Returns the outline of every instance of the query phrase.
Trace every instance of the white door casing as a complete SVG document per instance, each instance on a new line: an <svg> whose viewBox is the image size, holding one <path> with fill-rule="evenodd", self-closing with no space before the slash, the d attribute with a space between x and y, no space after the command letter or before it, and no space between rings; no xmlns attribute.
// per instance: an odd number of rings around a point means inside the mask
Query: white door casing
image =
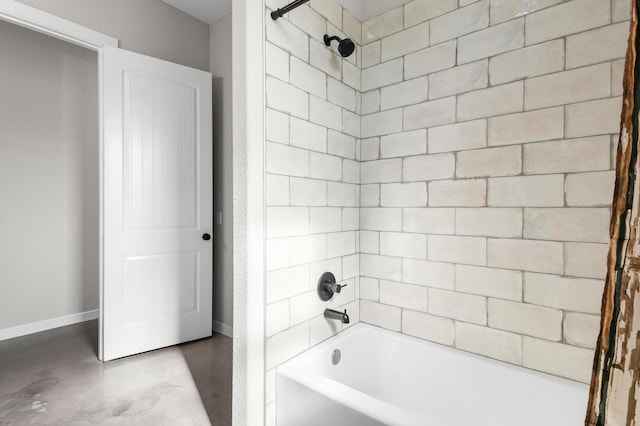
<svg viewBox="0 0 640 426"><path fill-rule="evenodd" d="M103 250L102 347L101 360L106 361L211 335L212 301L212 241L203 239L204 234L211 234L213 229L212 180L212 130L211 77L209 73L112 47L103 48L103 125L104 137L103 160Z"/></svg>

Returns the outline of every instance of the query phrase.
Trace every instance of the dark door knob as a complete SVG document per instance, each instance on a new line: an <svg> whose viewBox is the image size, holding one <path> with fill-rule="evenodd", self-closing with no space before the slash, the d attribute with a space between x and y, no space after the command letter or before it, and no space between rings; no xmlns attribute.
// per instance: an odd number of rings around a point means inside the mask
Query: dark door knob
<svg viewBox="0 0 640 426"><path fill-rule="evenodd" d="M210 240L211 239L211 235L207 233L206 233L202 235L202 239L206 241Z"/></svg>

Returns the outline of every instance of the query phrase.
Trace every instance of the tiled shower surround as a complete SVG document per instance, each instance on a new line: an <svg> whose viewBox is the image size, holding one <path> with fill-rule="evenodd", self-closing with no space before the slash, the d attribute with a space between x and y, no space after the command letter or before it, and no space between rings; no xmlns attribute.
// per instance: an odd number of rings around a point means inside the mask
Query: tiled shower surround
<svg viewBox="0 0 640 426"><path fill-rule="evenodd" d="M353 323L357 320L525 367L588 383L597 333L608 243L608 227L614 180L613 171L621 105L623 61L628 33L628 0L479 0L417 0L361 24L334 0L314 0L275 22L268 18L266 34L267 212L267 419L275 420L274 366L341 330L342 325L321 317L325 306L314 293L319 274L328 269L350 285L327 307L347 309ZM350 37L357 43L356 54L344 60L321 44L324 33ZM285 0L266 0L269 10L285 5Z"/></svg>
<svg viewBox="0 0 640 426"><path fill-rule="evenodd" d="M268 424L275 423L275 367L292 357L343 329L341 322L326 320L323 316L324 307L347 310L351 325L359 321L358 281L359 277L359 197L360 165L357 154L360 131L360 69L357 59L361 53L360 38L361 24L333 0L313 1L274 21L266 17L266 147L266 345L266 395ZM329 302L321 302L316 293L316 283L324 271L333 271L338 281L349 284ZM344 60L333 50L323 44L323 35L327 34L351 37L357 44L356 53ZM286 4L281 0L267 0L267 7L273 10Z"/></svg>

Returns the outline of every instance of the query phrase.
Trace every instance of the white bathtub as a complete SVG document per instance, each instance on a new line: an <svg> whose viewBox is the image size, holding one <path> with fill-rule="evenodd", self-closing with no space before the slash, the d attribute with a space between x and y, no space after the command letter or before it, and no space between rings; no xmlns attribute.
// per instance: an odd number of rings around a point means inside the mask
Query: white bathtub
<svg viewBox="0 0 640 426"><path fill-rule="evenodd" d="M278 367L277 372L277 426L357 426L362 425L479 426L576 426L584 424L588 390L586 385L510 365L364 324L357 325L320 344ZM332 352L337 349L341 352L341 361L336 365L332 365Z"/></svg>

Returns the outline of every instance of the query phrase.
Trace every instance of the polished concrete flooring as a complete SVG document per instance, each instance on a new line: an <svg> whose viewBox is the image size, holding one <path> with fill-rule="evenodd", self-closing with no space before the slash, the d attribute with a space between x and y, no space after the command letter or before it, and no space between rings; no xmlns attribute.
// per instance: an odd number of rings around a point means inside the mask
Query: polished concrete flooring
<svg viewBox="0 0 640 426"><path fill-rule="evenodd" d="M0 342L0 426L29 425L208 425L231 425L232 340L216 333L210 338L105 363L97 361L97 320Z"/></svg>

